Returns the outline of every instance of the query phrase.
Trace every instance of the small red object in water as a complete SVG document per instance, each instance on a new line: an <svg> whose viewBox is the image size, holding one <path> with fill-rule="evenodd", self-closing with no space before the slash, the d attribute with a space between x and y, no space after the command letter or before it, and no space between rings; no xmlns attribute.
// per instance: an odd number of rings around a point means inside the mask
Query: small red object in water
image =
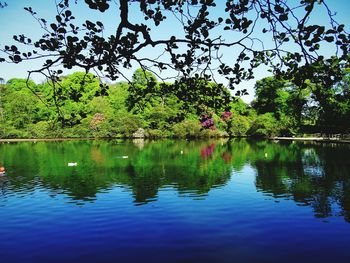
<svg viewBox="0 0 350 263"><path fill-rule="evenodd" d="M3 173L5 172L5 168L4 167L0 167L0 172Z"/></svg>
<svg viewBox="0 0 350 263"><path fill-rule="evenodd" d="M227 163L228 163L232 160L232 156L231 153L227 152L224 152L222 155L223 160Z"/></svg>
<svg viewBox="0 0 350 263"><path fill-rule="evenodd" d="M201 157L205 159L209 158L213 153L215 149L215 145L216 146L213 142L210 146L207 146L201 149L200 152Z"/></svg>

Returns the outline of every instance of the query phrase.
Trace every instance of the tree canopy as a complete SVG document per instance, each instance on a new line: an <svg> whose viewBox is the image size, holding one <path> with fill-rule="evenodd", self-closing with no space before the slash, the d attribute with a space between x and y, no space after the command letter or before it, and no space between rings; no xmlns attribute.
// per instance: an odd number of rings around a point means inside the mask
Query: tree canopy
<svg viewBox="0 0 350 263"><path fill-rule="evenodd" d="M11 79L4 84L0 84L0 138L49 137L132 137L135 132L142 128L145 137L155 138L164 137L191 138L210 137L254 136L267 137L281 135L299 135L311 133L348 133L350 129L350 92L349 71L345 71L343 80L330 87L323 86L319 83L308 82L307 87L298 87L288 81L274 77L267 77L256 82L256 97L251 106L245 103L241 98L233 97L224 85L193 78L184 83L180 80L173 84L159 82L152 73L139 69L134 72L132 83L122 82L110 85L105 89L101 88L95 75L78 72L63 77L56 83L49 81L39 84L23 79ZM144 79L154 79L153 89L148 88L150 83Z"/></svg>
<svg viewBox="0 0 350 263"><path fill-rule="evenodd" d="M29 70L29 74L40 73L54 81L63 72L55 66L62 66L67 69L78 67L88 72L92 70L113 80L122 76L121 68L130 68L133 63L144 69L156 69L160 72L169 68L186 79L193 77L211 78L217 73L227 78L231 87L245 80L253 78L253 70L261 64L265 64L271 67L276 75L295 80L297 85L303 84L305 80L320 76L315 73L321 70L326 71L322 76L324 82L331 85L343 78L341 69L349 65L349 37L343 24L337 23L325 0L301 0L297 1L279 0L241 0L237 1L191 0L174 1L162 0L121 0L117 1L107 0L57 0L57 15L49 21L41 17L40 10L35 10L30 6L25 8L37 21L44 34L38 40L24 34L13 36L18 45L5 45L1 50L7 55L0 60L17 63L27 60L40 59L44 60L41 68ZM97 12L107 12L115 5L118 18L115 22L115 32L105 36L106 29L103 21L93 21L87 20L80 25L77 21L78 13L73 13L73 6L79 4ZM157 32L157 28L164 24L171 27L176 26L182 27L183 35L160 36ZM326 16L324 21L331 21L324 25L315 24L312 17L316 11ZM161 50L160 54L155 54L155 58L141 55L143 51L150 48ZM323 50L334 48L333 57L324 57ZM133 22L131 12L139 12L140 21ZM232 58L222 58L223 50L232 51ZM172 24L175 20L179 25Z"/></svg>

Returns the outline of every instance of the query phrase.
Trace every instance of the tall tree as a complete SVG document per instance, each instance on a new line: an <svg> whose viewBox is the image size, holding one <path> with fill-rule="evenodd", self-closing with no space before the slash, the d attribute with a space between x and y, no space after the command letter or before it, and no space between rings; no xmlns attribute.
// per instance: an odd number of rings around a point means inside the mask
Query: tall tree
<svg viewBox="0 0 350 263"><path fill-rule="evenodd" d="M280 118L281 112L285 111L288 107L287 102L289 95L285 90L287 83L285 80L274 78L276 77L266 77L256 82L255 89L256 99L253 104L255 108L259 114L263 114L269 112L275 113L276 117Z"/></svg>
<svg viewBox="0 0 350 263"><path fill-rule="evenodd" d="M159 85L155 76L151 72L142 70L141 67L135 71L133 75L131 84L129 86L129 92L128 101L129 109L134 109L134 111L143 113L147 104L151 104L154 99L154 97L159 95L158 88L159 90Z"/></svg>
<svg viewBox="0 0 350 263"><path fill-rule="evenodd" d="M290 131L293 129L298 129L302 123L303 112L306 105L308 97L310 97L310 89L306 87L298 87L289 81L275 77L267 77L258 81L257 81L255 86L256 98L253 102L253 106L259 114L273 113L275 118L280 121L285 128Z"/></svg>
<svg viewBox="0 0 350 263"><path fill-rule="evenodd" d="M318 124L322 127L323 131L328 132L345 133L349 131L350 127L350 83L349 70L344 70L344 76L342 80L337 83L333 85L327 85L327 83L319 81L320 82L312 83L310 84L312 92L312 97L317 103L319 110L319 115Z"/></svg>
<svg viewBox="0 0 350 263"><path fill-rule="evenodd" d="M96 76L82 72L77 72L62 78L57 82L46 82L43 96L49 107L58 109L58 119L61 123L62 127L67 126L72 126L80 123L82 119L86 117L89 110L89 103L93 98L105 93L104 90Z"/></svg>
<svg viewBox="0 0 350 263"><path fill-rule="evenodd" d="M2 136L15 136L16 131L25 132L29 125L38 121L39 117L38 112L39 108L43 106L40 101L38 97L34 96L32 92L27 88L27 84L34 92L36 90L36 86L34 82L16 78L15 79L11 79L4 85L0 84L0 116L2 131Z"/></svg>

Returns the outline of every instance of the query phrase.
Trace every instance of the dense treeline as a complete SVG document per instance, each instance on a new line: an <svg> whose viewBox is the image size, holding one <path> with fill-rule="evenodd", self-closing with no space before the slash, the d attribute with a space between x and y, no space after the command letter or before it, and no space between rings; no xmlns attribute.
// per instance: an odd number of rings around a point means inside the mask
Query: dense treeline
<svg viewBox="0 0 350 263"><path fill-rule="evenodd" d="M179 80L174 83L159 83L152 73L137 69L134 74L131 83L123 82L106 86L101 84L94 75L77 72L63 78L57 83L48 82L39 84L23 79L12 79L0 85L0 138L89 137L129 137L144 135L151 138L166 137L176 137L180 138L193 137L252 136L296 135L307 132L348 132L350 125L350 77L345 74L344 80L333 87L326 87L319 84L309 83L300 89L289 82L273 77L266 77L255 84L256 97L250 106L238 98L234 98L223 85L208 82L200 78Z"/></svg>
<svg viewBox="0 0 350 263"><path fill-rule="evenodd" d="M272 77L268 77L258 81L255 86L256 98L252 103L253 108L255 108L258 114L264 115L267 121L273 119L275 124L277 124L275 133L283 135L289 135L315 133L350 133L350 78L349 71L345 71L343 79L335 85L331 86L321 82L317 83L306 81L302 87L299 87L290 82Z"/></svg>

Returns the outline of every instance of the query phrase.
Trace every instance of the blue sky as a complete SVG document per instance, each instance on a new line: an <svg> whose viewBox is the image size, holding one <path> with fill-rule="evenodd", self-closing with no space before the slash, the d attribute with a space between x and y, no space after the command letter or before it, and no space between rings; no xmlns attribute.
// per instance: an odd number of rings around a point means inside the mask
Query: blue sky
<svg viewBox="0 0 350 263"><path fill-rule="evenodd" d="M22 7L31 6L40 16L50 21L56 15L55 0L7 0L8 7L0 10L0 23L1 27L0 34L0 47L13 42L12 37L16 34L24 34L30 37L34 40L40 37L43 33L38 24ZM106 31L106 35L113 34L118 20L116 6L112 5L111 9L102 14L98 12L92 11L80 4L76 5L78 6L73 5L73 13L76 17L78 22L82 22L88 19L94 21L101 20L105 25ZM28 70L34 69L40 67L40 61L32 61L16 64L0 63L0 76L6 80L16 77L26 78ZM346 25L346 29L350 23L350 0L328 0L326 2L331 9L337 13L336 20ZM182 34L181 28L175 24L175 20L170 19L168 23L156 28L152 28L152 34L159 38L171 35L178 36ZM260 68L255 71L255 80L242 83L236 88L248 88L249 95L242 98L248 102L252 100L254 95L253 88L255 81L269 75L266 68ZM161 49L148 48L140 54L146 57L155 57L163 51ZM130 8L131 17L131 21L136 22L143 18L136 8ZM325 14L321 12L315 14L312 22L318 24L324 23L326 18ZM229 50L222 50L223 57L228 60L235 57L235 51ZM224 0L217 0L218 6L211 14L218 16L223 8ZM135 64L135 68L123 71L126 76L130 77L137 66ZM33 77L34 81L39 82L45 80L39 75ZM223 36L228 40L231 37L226 30ZM217 81L225 83L225 79L216 76ZM265 44L272 40L264 39ZM222 32L216 32L219 36ZM172 73L167 72L165 76ZM292 2L298 0L289 0Z"/></svg>

